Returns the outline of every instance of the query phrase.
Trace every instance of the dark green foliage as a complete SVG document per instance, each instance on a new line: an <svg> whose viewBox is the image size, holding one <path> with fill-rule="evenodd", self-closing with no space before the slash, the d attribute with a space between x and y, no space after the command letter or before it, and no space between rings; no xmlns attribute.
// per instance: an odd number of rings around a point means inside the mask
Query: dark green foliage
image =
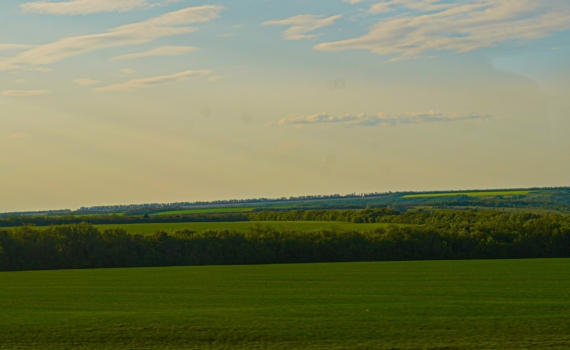
<svg viewBox="0 0 570 350"><path fill-rule="evenodd" d="M149 216L148 214L139 216L129 216L110 214L75 216L70 215L62 216L13 216L5 218L0 218L0 227L14 227L26 225L47 226L54 225L77 224L87 222L95 225L100 224L125 224L148 223L165 223L188 222L227 222L248 221L248 216L246 213L242 214L234 214L230 213L222 214L215 213L213 214L196 214L176 216L171 215L159 216Z"/></svg>
<svg viewBox="0 0 570 350"><path fill-rule="evenodd" d="M5 218L0 218L0 227L14 227L33 224L37 226L76 224L86 222L96 225L101 224L125 224L148 223L206 222L233 222L256 221L336 221L356 223L371 223L380 222L380 217L398 215L398 212L390 209L367 209L365 210L304 210L282 211L266 211L255 213L202 213L179 215L156 215L150 216L146 214L142 216L104 215L78 216L61 216L57 217L41 216L28 217L24 216L16 216Z"/></svg>
<svg viewBox="0 0 570 350"><path fill-rule="evenodd" d="M253 264L405 260L570 257L570 220L567 216L526 214L501 214L495 213L442 211L431 213L409 213L398 215L378 216L374 219L390 220L394 223L416 224L421 226L390 226L367 232L340 231L332 228L306 232L255 225L244 232L225 230L197 232L185 230L169 233L158 231L151 235L130 234L121 229L107 229L100 231L89 224L54 226L41 230L26 226L10 230L0 230L0 270L21 270L153 266L235 264Z"/></svg>
<svg viewBox="0 0 570 350"><path fill-rule="evenodd" d="M253 213L249 214L249 220L252 221L336 221L356 223L370 223L381 222L380 217L398 215L400 212L390 209L366 209L364 210L346 210L342 211L334 210L296 210L285 212L263 211L265 212Z"/></svg>

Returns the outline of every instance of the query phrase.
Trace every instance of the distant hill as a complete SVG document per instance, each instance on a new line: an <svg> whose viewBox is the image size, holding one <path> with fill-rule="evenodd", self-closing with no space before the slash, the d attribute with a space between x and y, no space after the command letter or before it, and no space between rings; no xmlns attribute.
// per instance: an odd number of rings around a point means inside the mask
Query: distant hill
<svg viewBox="0 0 570 350"><path fill-rule="evenodd" d="M538 188L490 189L459 191L410 192L392 192L354 193L343 195L336 194L330 195L312 195L293 197L241 199L167 203L154 203L85 207L75 210L61 210L26 212L2 213L0 217L23 216L55 216L109 214L138 215L205 209L212 213L218 212L227 212L234 208L238 211L244 211L236 208L250 208L262 210L317 209L362 209L367 207L376 208L391 208L401 211L411 210L420 208L427 209L445 208L450 209L474 209L481 208L514 211L535 211L565 213L570 213L570 187L560 187L558 188Z"/></svg>

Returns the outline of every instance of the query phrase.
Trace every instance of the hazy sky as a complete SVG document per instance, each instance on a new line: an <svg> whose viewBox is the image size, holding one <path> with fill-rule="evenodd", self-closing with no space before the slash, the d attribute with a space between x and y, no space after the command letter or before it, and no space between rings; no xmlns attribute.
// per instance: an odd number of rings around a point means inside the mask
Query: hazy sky
<svg viewBox="0 0 570 350"><path fill-rule="evenodd" d="M570 2L566 0L285 0L244 0L205 2L190 0L98 0L34 1L4 0L0 2L0 211L76 208L80 206L383 191L525 187L570 185Z"/></svg>

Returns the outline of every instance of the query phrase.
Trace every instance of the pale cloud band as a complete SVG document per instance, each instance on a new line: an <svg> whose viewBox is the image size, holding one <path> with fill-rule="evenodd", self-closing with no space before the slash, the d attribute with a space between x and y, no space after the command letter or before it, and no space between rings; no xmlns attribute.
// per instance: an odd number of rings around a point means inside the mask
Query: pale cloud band
<svg viewBox="0 0 570 350"><path fill-rule="evenodd" d="M105 12L125 12L140 9L145 9L170 4L168 3L177 2L180 0L160 0L156 1L140 0L74 0L70 1L57 2L49 1L37 1L25 3L20 6L21 11L25 13L50 14L53 15L84 15Z"/></svg>
<svg viewBox="0 0 570 350"><path fill-rule="evenodd" d="M493 121L497 119L491 115L471 114L457 114L446 115L432 111L426 113L391 114L381 113L374 115L361 114L355 115L347 114L339 116L334 116L327 113L285 118L279 121L279 125L304 125L327 124L341 124L347 126L393 126L409 124L414 124L440 122L475 121Z"/></svg>
<svg viewBox="0 0 570 350"><path fill-rule="evenodd" d="M95 89L96 92L126 92L138 90L168 83L185 81L191 78L211 75L211 71L207 70L188 70L190 71L181 72L173 75L152 77L151 78L135 79L126 82Z"/></svg>
<svg viewBox="0 0 570 350"><path fill-rule="evenodd" d="M570 29L570 7L567 0L524 0L508 1L486 0L471 0L451 3L435 0L387 0L372 5L368 12L374 14L396 12L394 16L384 17L365 34L359 37L338 41L322 43L315 46L316 50L335 52L347 50L368 50L377 54L394 56L392 60L420 57L427 52L464 52L489 47L512 40L527 40L545 37L555 32ZM405 9L403 14L395 11L398 6Z"/></svg>
<svg viewBox="0 0 570 350"><path fill-rule="evenodd" d="M18 133L17 133L7 136L6 139L20 139L29 137L31 135L28 133L24 133L20 132Z"/></svg>
<svg viewBox="0 0 570 350"><path fill-rule="evenodd" d="M15 44L0 44L0 51L14 51L27 49L32 47L31 45Z"/></svg>
<svg viewBox="0 0 570 350"><path fill-rule="evenodd" d="M281 20L272 20L262 23L262 26L291 26L283 32L283 37L288 40L297 40L313 38L319 36L314 34L309 36L307 33L334 24L336 20L340 19L343 16L339 15L326 18L322 18L322 16L317 16L308 14L304 14Z"/></svg>
<svg viewBox="0 0 570 350"><path fill-rule="evenodd" d="M114 57L113 60L125 60L143 58L147 57L162 56L177 56L182 55L199 50L198 48L190 46L162 46L143 52L128 54L123 55Z"/></svg>
<svg viewBox="0 0 570 350"><path fill-rule="evenodd" d="M145 21L114 28L105 33L65 38L53 43L38 46L23 52L16 56L0 62L0 70L16 69L23 65L46 65L58 62L66 58L106 48L144 44L160 38L191 33L198 29L186 26L190 24L207 22L219 18L219 13L225 8L221 6L207 5L196 7L191 7L165 14Z"/></svg>
<svg viewBox="0 0 570 350"><path fill-rule="evenodd" d="M6 96L15 97L22 97L39 96L49 94L49 91L45 90L7 90L2 92L2 95Z"/></svg>
<svg viewBox="0 0 570 350"><path fill-rule="evenodd" d="M375 4L371 6L368 12L374 14L378 14L380 13L394 11L396 6L402 6L408 9L424 12L432 11L436 11L448 9L455 7L457 7L458 3L443 3L439 0L424 0L420 1L416 0L385 0L385 1ZM477 0L472 0L471 3L479 1ZM489 2L489 0L484 0L485 2Z"/></svg>

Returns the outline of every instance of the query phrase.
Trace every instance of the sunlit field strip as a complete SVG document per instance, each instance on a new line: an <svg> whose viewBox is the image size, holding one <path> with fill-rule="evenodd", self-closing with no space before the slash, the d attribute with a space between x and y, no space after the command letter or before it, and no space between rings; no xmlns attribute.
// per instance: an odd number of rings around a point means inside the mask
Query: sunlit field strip
<svg viewBox="0 0 570 350"><path fill-rule="evenodd" d="M438 197L458 196L481 197L504 196L527 195L531 193L536 193L539 191L504 191L502 192L458 192L444 193L422 194L407 195L402 198L417 198Z"/></svg>
<svg viewBox="0 0 570 350"><path fill-rule="evenodd" d="M227 208L213 208L193 209L179 210L173 211L159 212L151 214L149 216L164 215L180 215L188 214L211 213L233 213L250 212L256 209L254 208L249 208L237 207L235 208L229 207Z"/></svg>

